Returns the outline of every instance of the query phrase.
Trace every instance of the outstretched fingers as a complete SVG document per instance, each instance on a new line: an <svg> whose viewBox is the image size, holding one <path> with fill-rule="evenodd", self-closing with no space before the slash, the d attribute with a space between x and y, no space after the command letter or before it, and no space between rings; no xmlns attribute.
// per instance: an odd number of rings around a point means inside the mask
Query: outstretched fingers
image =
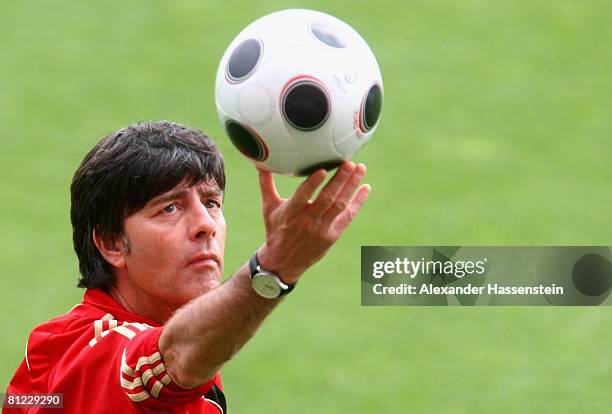
<svg viewBox="0 0 612 414"><path fill-rule="evenodd" d="M345 161L321 191L311 207L311 213L315 217L322 218L326 211L336 203L342 203L342 201L337 199L342 190L350 179L356 168L354 163L347 161ZM343 203L347 203L350 198L350 194L349 197Z"/></svg>
<svg viewBox="0 0 612 414"><path fill-rule="evenodd" d="M370 185L364 183L358 190L346 209L337 216L334 223L334 227L337 232L341 233L356 216L358 212L363 205L367 199L371 189Z"/></svg>
<svg viewBox="0 0 612 414"><path fill-rule="evenodd" d="M327 171L323 169L319 169L312 174L303 182L302 182L293 195L287 202L287 210L293 213L298 214L302 212L305 207L309 205L309 202L316 190L322 183L325 179L327 175Z"/></svg>
<svg viewBox="0 0 612 414"><path fill-rule="evenodd" d="M325 222L332 222L340 214L349 207L349 204L356 190L359 186L366 172L366 166L363 164L357 164L352 173L346 180L335 196L335 198L321 217L321 220Z"/></svg>

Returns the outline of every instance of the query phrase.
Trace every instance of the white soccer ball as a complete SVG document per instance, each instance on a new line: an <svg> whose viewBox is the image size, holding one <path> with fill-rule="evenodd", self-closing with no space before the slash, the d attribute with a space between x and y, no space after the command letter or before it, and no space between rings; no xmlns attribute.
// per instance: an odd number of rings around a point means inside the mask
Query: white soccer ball
<svg viewBox="0 0 612 414"><path fill-rule="evenodd" d="M350 158L370 140L377 127L382 107L383 93L382 77L375 57L363 38L351 27L337 18L318 11L293 9L273 13L256 20L239 33L224 53L217 72L215 93L217 110L222 124L234 145L249 159L257 165L272 172L296 175L308 174L321 167L331 169Z"/></svg>

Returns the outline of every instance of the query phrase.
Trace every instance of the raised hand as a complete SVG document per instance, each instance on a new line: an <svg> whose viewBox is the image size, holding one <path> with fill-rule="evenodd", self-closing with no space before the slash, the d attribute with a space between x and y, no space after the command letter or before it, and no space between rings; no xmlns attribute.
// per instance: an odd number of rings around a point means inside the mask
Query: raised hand
<svg viewBox="0 0 612 414"><path fill-rule="evenodd" d="M275 272L286 283L295 283L306 269L322 258L328 250L340 237L366 200L371 188L366 184L359 186L366 172L366 165L345 161L321 191L315 200L310 199L325 179L327 172L322 169L315 172L298 187L291 198L285 199L279 196L272 173L259 169L259 179L262 197L262 209L266 232L266 242L260 249L258 253L259 260L263 268Z"/></svg>

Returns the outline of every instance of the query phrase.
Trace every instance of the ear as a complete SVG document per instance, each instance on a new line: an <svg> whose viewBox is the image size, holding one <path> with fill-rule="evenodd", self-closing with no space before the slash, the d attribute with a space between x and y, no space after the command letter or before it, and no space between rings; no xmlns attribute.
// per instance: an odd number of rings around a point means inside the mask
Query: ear
<svg viewBox="0 0 612 414"><path fill-rule="evenodd" d="M122 268L126 267L125 253L129 251L126 245L125 247L125 239L110 241L104 240L97 232L95 228L92 235L95 245L105 260L115 268Z"/></svg>

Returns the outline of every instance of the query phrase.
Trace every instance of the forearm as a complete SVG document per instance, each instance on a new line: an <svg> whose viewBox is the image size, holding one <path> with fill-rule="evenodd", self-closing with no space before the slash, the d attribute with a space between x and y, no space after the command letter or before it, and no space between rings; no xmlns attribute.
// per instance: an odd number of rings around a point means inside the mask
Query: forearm
<svg viewBox="0 0 612 414"><path fill-rule="evenodd" d="M365 173L365 165L345 162L321 191L314 202L310 200L317 188L324 181L326 174L324 170L318 170L302 183L290 199L282 199L277 193L272 173L260 169L259 175L262 198L262 208L266 230L266 241L257 254L262 268L278 275L283 282L291 284L296 283L307 269L324 255L340 236L366 200L371 187L366 185L358 187ZM281 300L261 298L251 287L250 272L246 263L222 286L199 297L175 313L166 324L159 341L159 347L169 373L173 380L187 388L193 388L211 379L221 366L235 354L254 334L265 318Z"/></svg>
<svg viewBox="0 0 612 414"><path fill-rule="evenodd" d="M166 368L173 380L187 388L193 388L211 379L224 363L233 357L254 334L265 318L281 300L273 300L262 298L251 289L248 265L243 265L228 281L218 288L204 294L177 311L167 322L159 341L159 348L165 362Z"/></svg>

